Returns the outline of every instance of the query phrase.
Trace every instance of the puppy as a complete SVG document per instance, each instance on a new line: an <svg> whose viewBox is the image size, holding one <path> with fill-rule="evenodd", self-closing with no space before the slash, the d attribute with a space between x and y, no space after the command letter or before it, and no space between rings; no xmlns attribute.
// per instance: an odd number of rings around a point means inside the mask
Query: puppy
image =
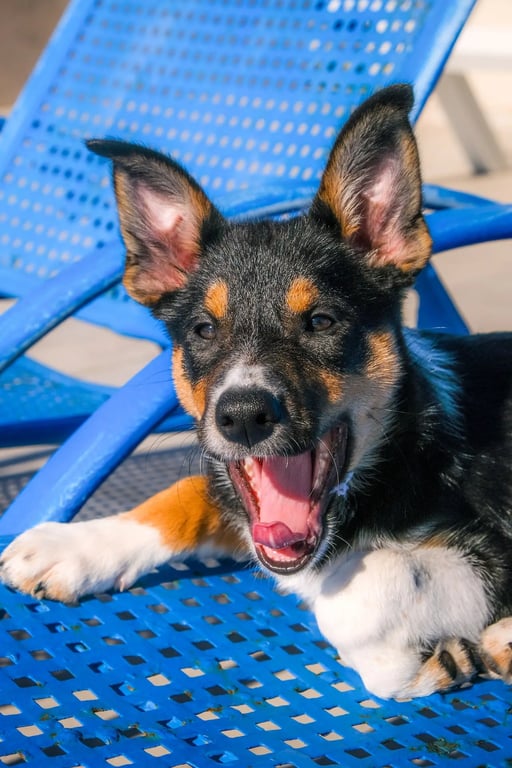
<svg viewBox="0 0 512 768"><path fill-rule="evenodd" d="M199 442L209 458L207 476L186 478L126 514L74 524L45 523L21 535L3 554L2 571L6 583L36 596L71 601L88 592L129 586L138 576L176 554L211 551L252 558L284 588L307 599L323 633L374 694L383 697L423 696L468 680L482 669L509 682L512 677L512 480L510 470L512 333L461 338L403 329L400 310L405 293L431 255L431 240L422 212L421 184L417 150L408 118L413 99L409 86L393 86L374 95L353 114L336 140L310 211L293 220L240 223L225 220L196 182L176 162L149 149L117 141L90 140L89 149L112 160L120 223L127 252L124 282L128 292L166 324L173 342L173 376L182 405L196 419Z"/></svg>

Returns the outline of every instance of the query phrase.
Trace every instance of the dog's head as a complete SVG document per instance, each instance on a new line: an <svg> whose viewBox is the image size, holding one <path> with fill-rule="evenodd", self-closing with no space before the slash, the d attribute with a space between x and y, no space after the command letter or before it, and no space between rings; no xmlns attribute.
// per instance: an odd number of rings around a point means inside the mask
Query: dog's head
<svg viewBox="0 0 512 768"><path fill-rule="evenodd" d="M89 141L90 149L113 160L115 184L121 227L127 250L125 285L129 293L166 322L174 343L173 373L181 403L197 420L200 441L207 452L225 464L246 514L248 531L259 559L271 570L281 573L297 572L321 554L328 518L336 515L336 490L348 475L368 464L386 433L390 403L400 378L400 308L402 296L430 255L430 239L421 211L421 190L417 150L408 119L412 98L408 86L395 86L377 93L353 114L336 141L310 211L297 219L237 224L224 219L200 187L175 161L142 147L114 141Z"/></svg>

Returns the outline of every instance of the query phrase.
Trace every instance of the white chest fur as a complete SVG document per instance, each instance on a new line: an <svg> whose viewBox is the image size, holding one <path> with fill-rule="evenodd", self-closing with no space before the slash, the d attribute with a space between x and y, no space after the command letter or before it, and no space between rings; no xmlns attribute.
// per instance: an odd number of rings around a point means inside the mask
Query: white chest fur
<svg viewBox="0 0 512 768"><path fill-rule="evenodd" d="M456 550L443 547L408 547L392 545L388 548L369 551L351 552L336 559L319 575L308 578L305 574L293 578L293 589L308 600L314 612L320 629L328 641L336 647L345 663L358 671L368 689L381 697L401 696L421 665L421 650L427 644L450 638L463 638L476 642L489 617L484 587L477 572ZM286 580L288 590L292 581Z"/></svg>

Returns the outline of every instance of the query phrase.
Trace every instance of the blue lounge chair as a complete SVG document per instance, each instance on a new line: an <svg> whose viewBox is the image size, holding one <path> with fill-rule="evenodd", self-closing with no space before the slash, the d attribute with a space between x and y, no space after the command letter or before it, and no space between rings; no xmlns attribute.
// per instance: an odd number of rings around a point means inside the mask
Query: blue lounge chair
<svg viewBox="0 0 512 768"><path fill-rule="evenodd" d="M313 768L317 766L447 766L511 766L510 691L501 683L481 681L469 689L409 702L385 702L367 695L355 674L341 665L333 649L321 638L309 612L293 598L275 594L272 583L239 564L190 561L152 573L125 593L94 596L73 607L36 600L0 587L0 762L8 765L108 767L125 765L206 768L220 765ZM40 520L69 520L93 491L139 440L171 413L179 424L168 375L168 348L131 382L113 394L64 444L0 520L3 542ZM72 77L78 92L100 100L98 85L114 48L121 60L111 78L132 64L135 44L142 50L157 40L163 57L165 34L159 22L170 4L159 4L160 16L150 15L149 4L106 1L102 4L75 3L61 29L86 46ZM463 244L512 236L512 208L455 196L458 209L433 212L429 220L437 252ZM308 13L340 21L353 14L346 26L356 22L356 14L394 7L404 22L411 10L431 9L433 3L375 0L346 2L279 4L267 21L290 27L293 9L308 7ZM308 180L308 184L285 184L261 192L234 190L232 203L226 193L224 209L232 215L274 214L302 206L310 193ZM465 332L464 325L431 268L420 276L419 288L429 299L420 305L419 323ZM87 293L95 295L118 279L122 263L114 242L99 234L92 244L91 260L100 251L107 254L97 282L80 262L73 266L72 286L85 279ZM39 310L26 317L27 333L19 331L15 311L8 317L10 340L17 338L17 352L40 333ZM107 9L118 13L116 25L103 20L114 40L101 56L93 53L95 23ZM216 20L229 4L205 3L214 16L201 37L205 62L213 44L221 45ZM113 220L113 203L101 180L105 171L93 159L82 160L90 169L87 183L97 182L106 197L94 204ZM242 17L240 1L231 3L229 18L245 19L244 29L266 16L267 3L249 3ZM95 301L96 323L123 307L138 310L117 293ZM118 134L132 123L142 128L153 103L138 113L128 98L119 108L126 111ZM196 28L196 3L175 5L190 36ZM133 92L156 73L142 65L130 70ZM451 195L431 190L431 207L452 205ZM75 114L76 131L63 145L89 130ZM79 66L88 60L97 69L89 81ZM316 50L322 27L318 21L309 53ZM438 4L453 19L456 4ZM76 216L69 214L67 228L81 227ZM59 310L64 316L76 302L73 298ZM225 61L225 78L233 71L232 61ZM140 408L130 409L136 393ZM268 77L273 73L272 59L268 58ZM81 306L84 291L75 291ZM44 68L35 76L45 79Z"/></svg>

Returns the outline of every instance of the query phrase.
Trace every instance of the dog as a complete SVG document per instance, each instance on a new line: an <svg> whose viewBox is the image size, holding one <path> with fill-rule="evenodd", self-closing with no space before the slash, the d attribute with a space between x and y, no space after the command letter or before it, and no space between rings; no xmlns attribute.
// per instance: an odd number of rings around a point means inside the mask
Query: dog
<svg viewBox="0 0 512 768"><path fill-rule="evenodd" d="M97 520L68 524L44 523L18 537L2 555L2 578L8 585L40 597L73 602L85 593L129 586L143 573L179 554L212 552L253 559L286 590L297 593L309 603L323 634L338 650L344 663L356 669L368 691L383 698L424 696L466 682L482 671L512 682L512 522L511 429L512 333L461 337L404 329L401 318L403 299L431 255L431 239L423 214L418 152L408 117L412 104L411 87L398 84L377 92L353 113L336 140L310 209L299 217L278 221L236 222L225 220L195 180L176 161L144 147L113 140L89 140L90 150L112 161L120 225L127 251L124 281L127 291L166 324L173 342L173 378L182 405L196 419L199 442L209 462L205 476L185 477L132 511Z"/></svg>

